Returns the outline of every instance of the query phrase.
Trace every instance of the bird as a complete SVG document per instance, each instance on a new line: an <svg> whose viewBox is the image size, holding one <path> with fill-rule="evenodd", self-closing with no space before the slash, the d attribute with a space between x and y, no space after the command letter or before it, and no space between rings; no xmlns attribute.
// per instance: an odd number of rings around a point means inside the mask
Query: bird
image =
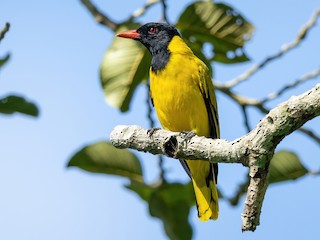
<svg viewBox="0 0 320 240"><path fill-rule="evenodd" d="M146 47L152 56L149 72L150 84L150 93L151 101L156 111L159 121L164 129L176 132L187 132L211 138L219 138L220 133L216 98L209 70L205 63L197 57L183 39L179 32L174 26L164 23L150 22L134 30L127 30L117 34L117 37L132 39L138 41ZM198 213L198 218L203 221L217 220L219 213L217 185L218 165L204 160L187 160L184 159L180 161L185 170L190 177L193 185Z"/></svg>

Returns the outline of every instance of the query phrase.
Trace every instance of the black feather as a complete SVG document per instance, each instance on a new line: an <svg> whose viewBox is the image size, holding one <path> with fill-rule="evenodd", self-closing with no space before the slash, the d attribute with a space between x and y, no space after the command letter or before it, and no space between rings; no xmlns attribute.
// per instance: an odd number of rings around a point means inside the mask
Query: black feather
<svg viewBox="0 0 320 240"><path fill-rule="evenodd" d="M210 137L211 138L217 138L218 136L217 130L215 125L214 116L217 116L217 113L213 105L212 104L210 97L210 95L208 95L204 92L202 91L200 87L199 88L203 97L207 111L209 121ZM209 177L210 175L212 180L212 175L214 172L215 180L216 184L217 184L218 170L218 165L217 163L213 163L211 164L212 168L211 167L210 170L208 177Z"/></svg>
<svg viewBox="0 0 320 240"><path fill-rule="evenodd" d="M161 70L165 68L165 67L169 61L170 57L170 51L168 50L168 46L173 37L177 35L180 36L179 32L172 26L167 24L157 23L149 23L140 27L137 31L140 35L139 39L136 39L139 41L148 49L152 56L151 66L151 70L156 73L156 72ZM155 31L151 31L152 28Z"/></svg>

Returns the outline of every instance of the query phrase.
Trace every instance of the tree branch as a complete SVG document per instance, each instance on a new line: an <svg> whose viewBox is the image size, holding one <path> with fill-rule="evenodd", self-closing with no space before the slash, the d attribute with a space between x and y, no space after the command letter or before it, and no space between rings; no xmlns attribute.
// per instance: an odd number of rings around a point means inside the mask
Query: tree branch
<svg viewBox="0 0 320 240"><path fill-rule="evenodd" d="M98 23L105 26L109 28L113 31L117 31L116 30L118 27L120 25L110 19L108 16L103 13L95 6L94 6L90 0L80 0L82 4L86 7Z"/></svg>
<svg viewBox="0 0 320 240"><path fill-rule="evenodd" d="M272 93L268 96L261 100L262 105L263 104L268 101L272 100L280 96L285 92L288 90L293 88L302 83L312 79L317 78L320 74L320 68L317 68L317 69L311 72L306 74L299 78L295 81L282 87L281 89L276 92Z"/></svg>
<svg viewBox="0 0 320 240"><path fill-rule="evenodd" d="M254 66L236 78L231 80L225 84L225 87L230 88L231 88L246 80L256 73L256 72L264 67L269 63L279 58L290 51L291 50L299 46L299 45L305 38L311 28L316 25L317 20L320 15L320 9L317 9L313 14L311 18L299 32L297 36L294 40L293 42L283 45L279 52L266 58L260 63L259 64Z"/></svg>
<svg viewBox="0 0 320 240"><path fill-rule="evenodd" d="M266 107L264 106L266 102L263 102L263 100L259 100L242 96L236 93L230 88L225 87L224 85L217 82L213 82L215 89L225 94L233 100L242 107L242 111L243 111L243 107L246 107L251 106L257 108L260 112L265 114L269 113L270 110ZM312 130L302 127L297 130L298 131L302 133L303 133L311 138L319 144L320 144L320 137L315 134ZM305 80L307 80L317 76L318 71L317 70L315 71L305 75L306 78L306 76L311 77ZM246 129L248 129L247 123L248 121L248 116L246 120L246 116L244 114L244 121Z"/></svg>
<svg viewBox="0 0 320 240"><path fill-rule="evenodd" d="M117 126L111 133L110 138L111 142L115 147L122 148L130 148L155 154L164 154L179 159L206 159L211 162L230 163L241 163L245 166L249 167L250 182L248 187L244 210L242 216L242 231L254 231L259 224L261 209L268 182L268 170L270 161L277 146L283 138L299 128L306 122L320 115L320 83L313 88L302 95L292 97L287 101L272 109L259 123L254 129L244 136L231 142L223 139L213 139L197 136L193 137L190 141L186 142L182 133L178 133L162 130L158 130L150 137L145 129L138 126Z"/></svg>

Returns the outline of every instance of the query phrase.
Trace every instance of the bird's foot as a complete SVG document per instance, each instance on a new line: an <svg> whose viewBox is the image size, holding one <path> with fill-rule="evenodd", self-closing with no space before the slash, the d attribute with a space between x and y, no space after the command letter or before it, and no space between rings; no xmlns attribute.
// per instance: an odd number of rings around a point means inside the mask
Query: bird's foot
<svg viewBox="0 0 320 240"><path fill-rule="evenodd" d="M186 143L190 141L196 134L194 131L183 131L181 132L184 136L182 137L184 138L183 143Z"/></svg>
<svg viewBox="0 0 320 240"><path fill-rule="evenodd" d="M161 129L162 128L151 128L147 130L147 133L149 137L153 137L151 136L157 131Z"/></svg>

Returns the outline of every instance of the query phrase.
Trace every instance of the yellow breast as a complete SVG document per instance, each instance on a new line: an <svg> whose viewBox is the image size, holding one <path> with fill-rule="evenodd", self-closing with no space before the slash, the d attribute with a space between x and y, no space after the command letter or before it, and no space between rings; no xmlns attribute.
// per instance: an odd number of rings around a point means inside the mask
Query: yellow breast
<svg viewBox="0 0 320 240"><path fill-rule="evenodd" d="M199 73L202 72L205 66L192 52L180 37L175 36L170 43L168 47L171 54L169 61L164 69L155 73L150 70L150 84L151 92L154 104L159 120L164 128L173 131L194 131L199 135L209 136L209 125L208 116L204 100L199 87L200 81Z"/></svg>

